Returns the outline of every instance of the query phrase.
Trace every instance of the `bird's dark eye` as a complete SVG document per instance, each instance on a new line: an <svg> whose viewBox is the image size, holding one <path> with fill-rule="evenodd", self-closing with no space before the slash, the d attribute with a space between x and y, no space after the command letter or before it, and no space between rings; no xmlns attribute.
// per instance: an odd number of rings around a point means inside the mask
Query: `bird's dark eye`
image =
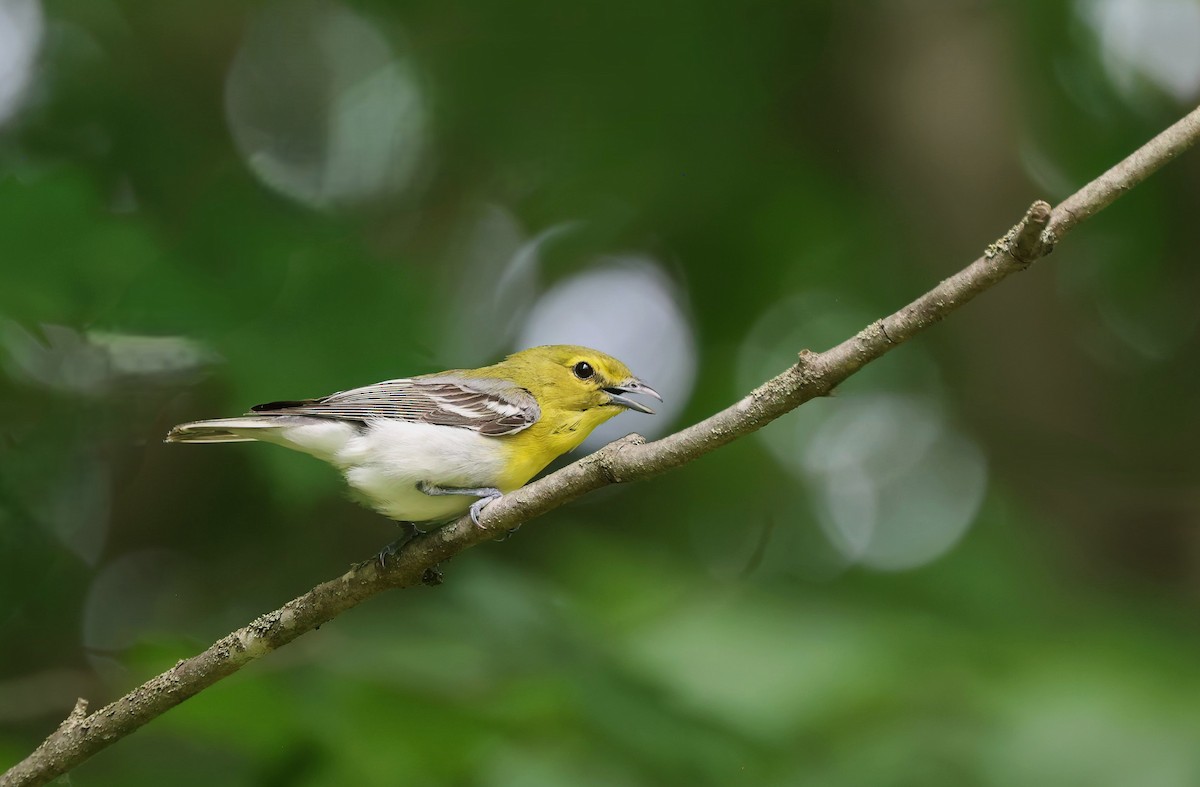
<svg viewBox="0 0 1200 787"><path fill-rule="evenodd" d="M588 363L584 361L581 361L574 366L573 371L576 376L581 379L589 379L595 374L593 367Z"/></svg>

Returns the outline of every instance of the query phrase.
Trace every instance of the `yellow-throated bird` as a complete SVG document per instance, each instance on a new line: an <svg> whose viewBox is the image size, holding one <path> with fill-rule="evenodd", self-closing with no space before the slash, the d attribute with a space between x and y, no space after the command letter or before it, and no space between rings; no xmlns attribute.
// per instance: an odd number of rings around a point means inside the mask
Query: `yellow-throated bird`
<svg viewBox="0 0 1200 787"><path fill-rule="evenodd" d="M628 396L641 393L663 401L660 395L632 374L625 364L602 352L580 346L554 345L522 350L491 366L390 380L316 399L273 402L256 406L245 416L185 423L171 429L166 442L197 443L263 441L308 453L337 467L356 494L370 507L416 532L416 524L445 522L467 511L478 526L481 508L504 494L520 487L557 457L577 447L599 425L626 409L652 414L653 410Z"/></svg>

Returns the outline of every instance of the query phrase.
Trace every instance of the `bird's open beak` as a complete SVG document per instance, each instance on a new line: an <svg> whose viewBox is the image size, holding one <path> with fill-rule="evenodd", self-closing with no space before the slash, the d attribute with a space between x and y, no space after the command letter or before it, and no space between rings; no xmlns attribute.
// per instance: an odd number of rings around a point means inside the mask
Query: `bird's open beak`
<svg viewBox="0 0 1200 787"><path fill-rule="evenodd" d="M615 405L647 414L654 414L653 410L649 407L628 397L627 394L640 394L649 396L662 402L664 398L652 388L636 378L630 378L616 386L607 387L602 390L610 394L609 404Z"/></svg>

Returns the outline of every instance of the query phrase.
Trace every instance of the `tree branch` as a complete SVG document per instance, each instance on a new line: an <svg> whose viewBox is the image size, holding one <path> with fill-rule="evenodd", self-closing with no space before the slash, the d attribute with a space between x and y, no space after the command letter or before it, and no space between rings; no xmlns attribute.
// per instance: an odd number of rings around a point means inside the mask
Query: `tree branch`
<svg viewBox="0 0 1200 787"><path fill-rule="evenodd" d="M940 320L1011 274L1022 270L1047 253L1075 226L1098 212L1197 141L1200 134L1199 107L1053 209L1045 202L1035 202L1021 221L979 258L908 305L825 352L802 351L796 363L731 406L694 425L652 443L632 434L487 506L479 528L466 517L412 541L383 568L374 559L359 565L219 640L202 653L187 659L90 715L82 698L67 719L32 753L0 777L0 787L46 783L176 705L251 662L384 590L441 581L436 567L466 549L606 485L645 479L682 465L754 431L812 398L823 396L866 365Z"/></svg>

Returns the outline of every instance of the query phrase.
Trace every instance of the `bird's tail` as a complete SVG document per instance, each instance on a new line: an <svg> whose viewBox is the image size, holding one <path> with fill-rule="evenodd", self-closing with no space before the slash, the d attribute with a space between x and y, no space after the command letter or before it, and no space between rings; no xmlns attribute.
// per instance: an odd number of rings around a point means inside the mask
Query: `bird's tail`
<svg viewBox="0 0 1200 787"><path fill-rule="evenodd" d="M275 444L312 455L323 460L332 462L348 441L358 435L360 425L342 420L299 415L252 415L192 422L174 426L164 441L170 443L217 443L258 441Z"/></svg>
<svg viewBox="0 0 1200 787"><path fill-rule="evenodd" d="M276 432L282 427L287 426L286 419L276 416L247 416L199 421L181 424L171 429L164 441L170 443L209 443L242 442L261 440ZM254 432L262 432L258 436ZM267 433L262 430L272 430Z"/></svg>

